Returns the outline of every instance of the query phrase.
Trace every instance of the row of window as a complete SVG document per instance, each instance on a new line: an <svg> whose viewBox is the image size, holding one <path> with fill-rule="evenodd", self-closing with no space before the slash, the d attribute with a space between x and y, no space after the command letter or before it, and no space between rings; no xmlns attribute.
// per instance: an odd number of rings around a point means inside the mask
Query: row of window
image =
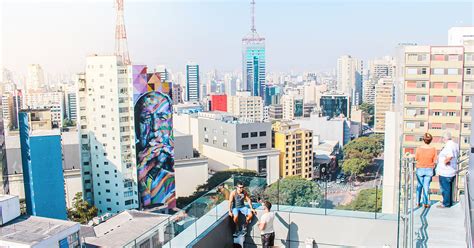
<svg viewBox="0 0 474 248"><path fill-rule="evenodd" d="M434 75L461 75L462 73L462 69L456 68L431 68L431 74ZM427 75L428 73L428 68L422 67L424 68L407 68L406 70L406 74L409 75ZM466 74L467 74L469 69L469 75L471 72L471 68L466 68Z"/></svg>
<svg viewBox="0 0 474 248"><path fill-rule="evenodd" d="M250 132L250 137L265 137L266 135L266 131L262 131L258 132ZM241 136L243 138L249 138L249 133L242 133Z"/></svg>
<svg viewBox="0 0 474 248"><path fill-rule="evenodd" d="M436 61L462 61L462 55L458 54L432 54L431 56L431 60ZM428 61L428 54L424 53L426 54L407 54L407 61ZM466 53L465 52L464 57L466 61L474 61L474 54L472 53Z"/></svg>
<svg viewBox="0 0 474 248"><path fill-rule="evenodd" d="M268 147L266 143L261 143L259 144L243 145L241 147L242 150L249 150L249 148L253 150L256 149L260 148L260 149Z"/></svg>

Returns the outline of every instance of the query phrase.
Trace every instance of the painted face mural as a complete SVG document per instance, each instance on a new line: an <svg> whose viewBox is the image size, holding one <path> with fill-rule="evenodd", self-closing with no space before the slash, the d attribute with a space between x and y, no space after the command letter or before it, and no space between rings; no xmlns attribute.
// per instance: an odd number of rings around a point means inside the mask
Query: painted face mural
<svg viewBox="0 0 474 248"><path fill-rule="evenodd" d="M141 207L151 207L157 204L167 204L169 209L175 207L175 190L174 167L174 141L172 125L172 103L169 93L162 89L168 89L169 83L157 83L151 84L148 79L147 86L147 92L137 96L135 107L135 123L137 164L138 186L140 194ZM167 84L167 87L154 87L158 84ZM165 91L160 93L159 89Z"/></svg>

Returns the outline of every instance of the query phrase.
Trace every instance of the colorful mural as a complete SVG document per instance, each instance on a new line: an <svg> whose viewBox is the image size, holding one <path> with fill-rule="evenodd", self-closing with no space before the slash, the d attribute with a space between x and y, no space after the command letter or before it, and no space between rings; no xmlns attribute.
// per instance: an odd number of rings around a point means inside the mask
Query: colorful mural
<svg viewBox="0 0 474 248"><path fill-rule="evenodd" d="M162 82L158 73L147 73L147 66L132 66L133 72L133 84L134 90L133 94L135 106L134 111L135 127L138 185L140 196L140 206L145 208L163 204L167 204L168 208L174 208L175 204L174 150L174 141L172 119L172 102L171 98L172 90L171 83L167 82Z"/></svg>

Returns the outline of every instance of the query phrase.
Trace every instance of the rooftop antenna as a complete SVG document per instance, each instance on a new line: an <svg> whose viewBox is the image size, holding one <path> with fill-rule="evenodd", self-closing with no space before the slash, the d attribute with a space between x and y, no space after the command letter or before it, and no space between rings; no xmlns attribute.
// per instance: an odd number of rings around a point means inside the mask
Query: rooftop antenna
<svg viewBox="0 0 474 248"><path fill-rule="evenodd" d="M121 60L124 65L130 65L131 63L129 55L128 48L126 32L124 21L124 12L123 1L125 0L115 0L115 7L117 16L116 19L115 42L115 55L120 56Z"/></svg>

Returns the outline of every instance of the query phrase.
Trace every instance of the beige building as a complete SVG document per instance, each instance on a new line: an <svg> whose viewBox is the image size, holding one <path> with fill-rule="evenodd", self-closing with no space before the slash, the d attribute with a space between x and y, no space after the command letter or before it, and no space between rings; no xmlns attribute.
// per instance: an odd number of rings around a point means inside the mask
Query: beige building
<svg viewBox="0 0 474 248"><path fill-rule="evenodd" d="M280 150L280 177L297 176L307 179L312 179L313 171L313 131L306 129L300 128L300 124L288 122L276 122L272 125L273 135L273 144L274 148Z"/></svg>
<svg viewBox="0 0 474 248"><path fill-rule="evenodd" d="M394 87L392 78L381 78L375 86L375 93L374 116L375 120L374 125L374 132L379 133L385 133L385 115L387 111L393 111L394 99Z"/></svg>
<svg viewBox="0 0 474 248"><path fill-rule="evenodd" d="M415 153L415 148L422 144L422 136L426 131L433 135L433 145L438 149L443 148L442 136L444 131L451 131L454 141L460 144L461 151L469 150L471 123L471 112L474 90L474 46L407 46L405 50L404 100L403 115L403 152Z"/></svg>
<svg viewBox="0 0 474 248"><path fill-rule="evenodd" d="M235 96L227 96L227 112L228 112L240 118L243 118L247 120L256 121L263 121L263 102L262 97L258 96L251 96L250 92L246 91L241 92L237 92Z"/></svg>

